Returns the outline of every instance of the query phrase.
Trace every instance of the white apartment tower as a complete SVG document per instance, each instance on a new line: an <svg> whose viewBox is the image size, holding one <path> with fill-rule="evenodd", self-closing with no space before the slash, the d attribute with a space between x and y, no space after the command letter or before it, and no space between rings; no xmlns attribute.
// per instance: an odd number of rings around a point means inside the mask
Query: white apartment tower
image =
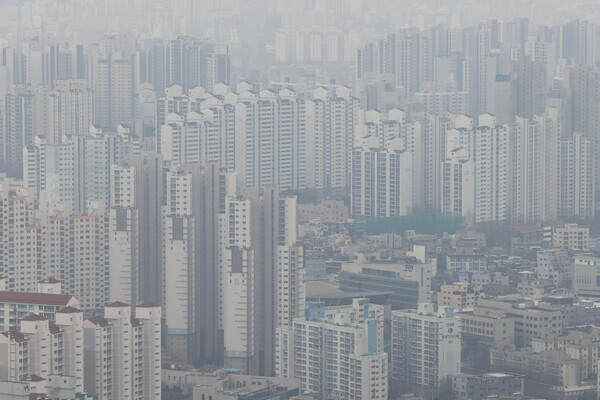
<svg viewBox="0 0 600 400"><path fill-rule="evenodd" d="M511 221L516 224L554 220L557 216L557 188L556 184L558 176L557 166L558 128L558 122L552 115L553 110L549 109L546 116L540 116L534 115L533 119L516 118L516 123L506 125L508 132L510 144L509 157L509 201L508 205Z"/></svg>
<svg viewBox="0 0 600 400"><path fill-rule="evenodd" d="M93 104L92 91L84 79L70 79L53 81L54 89L47 85L39 85L35 91L35 131L39 134L44 134L48 139L49 143L57 144L61 142L64 136L79 135L85 135L93 122Z"/></svg>
<svg viewBox="0 0 600 400"><path fill-rule="evenodd" d="M471 133L471 153L474 164L475 176L475 210L474 221L477 223L481 222L502 221L506 219L507 200L506 196L508 180L507 171L508 136L505 129L496 125L495 117L485 113L479 117L480 124Z"/></svg>
<svg viewBox="0 0 600 400"><path fill-rule="evenodd" d="M435 398L439 392L440 384L453 375L461 373L461 352L460 319L455 316L452 307L441 307L437 314L433 312L433 304L420 303L418 310L404 310L392 312L392 327L391 378L393 384L398 386L404 392L409 392L427 398Z"/></svg>
<svg viewBox="0 0 600 400"><path fill-rule="evenodd" d="M399 137L387 141L384 148L379 147L379 140L375 137L371 136L363 139L363 146L355 148L352 154L351 187L351 195L352 215L359 216L378 217L401 216L411 214L413 207L413 183L412 178L413 154L405 150Z"/></svg>
<svg viewBox="0 0 600 400"><path fill-rule="evenodd" d="M163 224L162 228L163 240L164 290L165 299L167 334L167 343L169 356L181 359L185 359L189 355L193 354L193 341L196 334L196 253L195 249L196 237L196 222L192 210L192 184L193 177L191 173L180 170L167 171L166 178L166 203L163 207Z"/></svg>
<svg viewBox="0 0 600 400"><path fill-rule="evenodd" d="M132 69L131 62L124 53L108 53L100 55L98 59L94 60L93 73L94 95L94 124L104 129L114 129L121 124L130 124L133 120L132 105L133 101L132 94Z"/></svg>
<svg viewBox="0 0 600 400"><path fill-rule="evenodd" d="M302 390L308 394L321 398L368 399L388 399L388 356L383 350L383 307L369 303L367 299L354 299L352 305L348 306L325 307L318 303L308 304L304 317L295 318L291 328L278 328L276 367L277 376L300 379Z"/></svg>
<svg viewBox="0 0 600 400"><path fill-rule="evenodd" d="M202 166L198 164L187 164L177 167L173 167L165 174L165 204L162 209L162 264L164 268L163 286L166 312L167 332L167 355L174 359L201 360L214 363L222 361L223 354L222 303L222 246L220 240L220 222L225 211L227 196L235 196L235 176L214 164L209 163Z"/></svg>
<svg viewBox="0 0 600 400"><path fill-rule="evenodd" d="M109 235L109 300L133 303L140 301L139 288L139 277L140 247L138 241L139 228L138 224L139 212L135 205L135 193L136 171L133 166L111 165L111 183L112 181Z"/></svg>
<svg viewBox="0 0 600 400"><path fill-rule="evenodd" d="M441 196L442 194L441 211L444 213L452 213L464 216L468 222L474 222L475 212L475 167L468 150L462 147L458 147L449 152L447 160L442 165L442 184Z"/></svg>
<svg viewBox="0 0 600 400"><path fill-rule="evenodd" d="M135 309L135 316L132 316L131 306L124 303L114 302L105 306L104 315L90 318L84 321L84 387L87 392L98 397L99 400L144 400L148 399L159 400L161 395L159 380L161 359L160 350L160 306L152 303L145 303L139 306L142 310Z"/></svg>
<svg viewBox="0 0 600 400"><path fill-rule="evenodd" d="M8 362L0 370L0 379L20 380L34 375L42 379L40 384L45 387L47 379L52 375L70 376L74 381L75 389L79 392L83 392L83 377L84 373L83 356L83 314L70 306L56 312L54 322L43 316L35 314L31 314L20 320L20 329L7 331L0 335L0 351Z"/></svg>
<svg viewBox="0 0 600 400"><path fill-rule="evenodd" d="M596 182L594 162L594 143L592 139L579 133L575 133L570 140L560 140L558 146L558 180L557 184L558 194L558 215L561 217L568 217L587 218L594 217L595 213L595 192Z"/></svg>
<svg viewBox="0 0 600 400"><path fill-rule="evenodd" d="M350 183L350 156L355 145L357 134L359 114L359 99L355 97L351 89L345 86L336 86L330 88L320 87L314 90L312 99L306 102L306 169L307 178L306 188L336 192L348 192Z"/></svg>
<svg viewBox="0 0 600 400"><path fill-rule="evenodd" d="M284 89L276 93L270 90L264 90L257 93L245 91L240 94L235 105L235 166L239 183L246 187L261 188L265 185L277 184L284 190L305 188L307 184L305 180L305 156L308 142L305 129L305 105L303 100L299 99L296 93L289 89Z"/></svg>
<svg viewBox="0 0 600 400"><path fill-rule="evenodd" d="M27 194L27 189L19 193L7 186L2 189L0 205L0 218L4 220L4 228L1 233L2 245L5 249L13 248L14 252L6 251L0 252L0 274L10 277L6 290L30 292L36 291L38 282L47 278L55 278L61 281L65 291L78 297L81 309L86 313L101 308L106 302L108 283L108 217L99 207L90 207L90 213L86 215L69 217L65 207L55 206L37 205L33 197Z"/></svg>
<svg viewBox="0 0 600 400"><path fill-rule="evenodd" d="M110 269L109 300L130 303L138 303L144 301L162 302L163 297L162 246L162 232L161 210L163 199L163 184L164 170L162 157L151 154L128 156L125 162L110 167L110 226L109 241Z"/></svg>
<svg viewBox="0 0 600 400"><path fill-rule="evenodd" d="M225 351L225 365L251 373L273 374L275 359L275 332L278 327L287 327L293 319L303 313L305 297L304 288L305 284L302 246L296 245L296 198L280 196L277 187L266 186L262 196L254 189L244 190L239 197L229 197L226 201L225 211L221 224L221 232L223 287L223 323Z"/></svg>

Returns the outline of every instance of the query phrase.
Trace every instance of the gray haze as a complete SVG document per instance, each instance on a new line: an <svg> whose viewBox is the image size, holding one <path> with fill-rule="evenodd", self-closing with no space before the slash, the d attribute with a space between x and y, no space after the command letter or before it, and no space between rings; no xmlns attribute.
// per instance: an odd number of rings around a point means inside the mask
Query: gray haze
<svg viewBox="0 0 600 400"><path fill-rule="evenodd" d="M141 400L267 400L600 399L600 162L600 3L596 0L420 0L0 0L0 400L48 399Z"/></svg>

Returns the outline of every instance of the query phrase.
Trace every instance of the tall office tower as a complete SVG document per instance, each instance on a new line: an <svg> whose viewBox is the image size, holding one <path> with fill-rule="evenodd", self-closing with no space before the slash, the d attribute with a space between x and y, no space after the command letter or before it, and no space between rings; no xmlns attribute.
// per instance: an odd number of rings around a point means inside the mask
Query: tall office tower
<svg viewBox="0 0 600 400"><path fill-rule="evenodd" d="M185 91L198 85L201 65L200 59L202 58L200 53L201 51L200 43L194 39L188 36L180 36L169 42L168 49L169 72L168 75L168 85L179 85Z"/></svg>
<svg viewBox="0 0 600 400"><path fill-rule="evenodd" d="M441 213L452 213L464 216L467 221L471 223L474 221L475 213L475 169L474 164L467 149L463 147L457 147L449 152L448 157L442 165Z"/></svg>
<svg viewBox="0 0 600 400"><path fill-rule="evenodd" d="M560 119L560 110L556 108L547 107L544 113L539 115L534 115L533 118L540 126L542 135L541 139L542 151L540 158L542 165L542 174L541 178L544 183L542 190L542 197L543 201L542 206L542 217L544 221L549 221L556 220L557 216L558 198L557 175L558 177L558 141L562 134L562 127Z"/></svg>
<svg viewBox="0 0 600 400"><path fill-rule="evenodd" d="M277 364L277 376L300 379L303 392L321 398L368 399L386 399L388 395L388 357L383 348L383 307L369 303L368 299L353 299L353 305L326 307L319 303L309 303L304 317L296 318L290 329L278 329Z"/></svg>
<svg viewBox="0 0 600 400"><path fill-rule="evenodd" d="M166 203L163 207L163 252L164 276L164 290L166 314L167 336L167 354L169 358L194 362L196 357L200 356L200 351L195 349L198 333L196 329L196 297L197 293L196 282L196 223L193 213L192 185L193 177L192 173L182 171L173 170L166 172Z"/></svg>
<svg viewBox="0 0 600 400"><path fill-rule="evenodd" d="M138 51L134 56L137 84L140 85L147 83L151 84L153 89L158 97L165 95L165 90L169 85L168 50L168 46L164 41L156 39L145 43L145 48Z"/></svg>
<svg viewBox="0 0 600 400"><path fill-rule="evenodd" d="M114 302L105 306L103 315L95 316L85 320L83 324L84 338L84 389L101 400L139 400L146 399L157 400L161 399L160 376L160 366L161 358L160 347L161 335L160 330L161 310L159 304L145 303L135 307L135 317L129 304Z"/></svg>
<svg viewBox="0 0 600 400"><path fill-rule="evenodd" d="M517 115L525 118L530 118L535 114L542 115L545 110L545 103L547 91L546 86L546 72L545 65L527 58L520 58L519 60L513 61L512 65L511 82L514 93L510 100L514 102L513 107L513 115ZM495 105L496 108L501 105Z"/></svg>
<svg viewBox="0 0 600 400"><path fill-rule="evenodd" d="M226 366L239 369L251 374L272 375L274 370L275 344L275 331L280 325L285 327L303 308L304 297L303 260L302 247L296 246L296 199L280 196L278 188L268 185L260 197L257 189L246 189L239 198L227 198L221 232L223 288L223 322ZM288 315L277 313L288 304ZM286 282L295 287L286 287Z"/></svg>
<svg viewBox="0 0 600 400"><path fill-rule="evenodd" d="M412 97L415 92L419 91L420 76L419 75L420 69L419 64L420 37L418 33L409 31L401 33L397 39L397 45L396 50L397 60L396 71L394 71L396 79L396 85L403 88L403 102Z"/></svg>
<svg viewBox="0 0 600 400"><path fill-rule="evenodd" d="M474 222L504 221L507 217L506 211L507 209L508 159L509 143L507 131L502 127L496 125L495 117L485 113L479 117L480 125L471 132L471 149L475 175L475 209Z"/></svg>
<svg viewBox="0 0 600 400"><path fill-rule="evenodd" d="M19 65L20 59L14 48L5 47L0 50L0 102L3 102L6 95L10 90L10 86L18 81L17 80L19 73ZM3 106L0 115L4 112Z"/></svg>
<svg viewBox="0 0 600 400"><path fill-rule="evenodd" d="M476 116L486 113L493 113L493 86L496 75L496 65L492 57L490 57L490 34L489 27L483 25L477 30L476 37L476 66L476 74L472 77L475 78L472 89L471 102L472 108L471 115Z"/></svg>
<svg viewBox="0 0 600 400"><path fill-rule="evenodd" d="M132 78L132 71L131 60L123 53L108 53L102 58L95 60L93 71L94 97L93 101L94 105L94 124L103 129L110 130L115 130L118 125L130 125L133 121L132 105L133 101Z"/></svg>
<svg viewBox="0 0 600 400"><path fill-rule="evenodd" d="M143 83L137 88L134 98L135 107L134 108L134 130L135 134L139 139L141 143L143 151L155 152L156 120L156 93L151 84L147 83Z"/></svg>
<svg viewBox="0 0 600 400"><path fill-rule="evenodd" d="M564 126L565 132L578 132L587 135L592 135L597 136L600 131L600 110L597 106L597 100L600 96L600 72L588 65L575 64L568 67L568 86L570 90L571 100L570 104L571 110L571 126Z"/></svg>
<svg viewBox="0 0 600 400"><path fill-rule="evenodd" d="M306 102L306 135L305 142L306 168L306 187L333 194L348 193L350 183L350 155L355 144L359 110L359 99L355 97L351 89L345 86L338 86L329 89L321 87L314 90L313 99Z"/></svg>
<svg viewBox="0 0 600 400"><path fill-rule="evenodd" d="M4 103L2 141L1 145L2 149L2 171L11 177L23 178L23 151L24 147L33 144L34 133L33 112L34 107L33 102L33 94L27 89L25 85L15 85L11 86L10 92L6 94Z"/></svg>
<svg viewBox="0 0 600 400"><path fill-rule="evenodd" d="M442 163L446 158L446 135L452 124L450 119L433 117L432 118L414 123L411 128L406 133L406 148L413 153L413 204L414 210L438 210L440 206L440 176Z"/></svg>
<svg viewBox="0 0 600 400"><path fill-rule="evenodd" d="M60 80L54 82L54 90L50 90L49 85L41 85L36 87L35 98L35 132L46 136L48 143L59 144L64 136L77 135L83 135L87 133L93 123L93 113L92 92L84 79L73 79L71 80Z"/></svg>
<svg viewBox="0 0 600 400"><path fill-rule="evenodd" d="M358 79L362 79L369 75L380 71L379 70L381 61L385 56L385 52L382 52L380 48L376 48L375 43L367 43L364 47L357 49L356 64L356 76ZM381 45L384 40L383 38L379 43Z"/></svg>
<svg viewBox="0 0 600 400"><path fill-rule="evenodd" d="M516 110L516 94L514 89L515 85L511 79L510 75L497 74L494 84L494 115L499 125L514 122Z"/></svg>
<svg viewBox="0 0 600 400"><path fill-rule="evenodd" d="M218 49L214 49L217 50L206 54L206 71L204 75L201 75L199 85L204 88L210 93L213 93L217 84L221 83L227 85L231 85L230 70L230 57L228 52L219 52Z"/></svg>
<svg viewBox="0 0 600 400"><path fill-rule="evenodd" d="M363 139L362 146L355 148L352 153L351 188L351 213L356 216L377 217L383 217L409 215L412 211L413 193L412 171L413 167L413 154L405 149L400 137L388 140L385 147L380 146L378 138L371 136Z"/></svg>
<svg viewBox="0 0 600 400"><path fill-rule="evenodd" d="M392 385L399 387L404 392L409 392L427 398L436 398L439 392L440 385L453 375L461 373L461 354L460 319L454 315L453 307L441 307L437 314L434 313L433 304L420 303L417 310L401 310L392 312L392 332L391 375Z"/></svg>
<svg viewBox="0 0 600 400"><path fill-rule="evenodd" d="M181 36L170 41L168 47L168 86L175 85L181 86L184 92L199 86L210 92L212 92L216 84L221 83L228 85L230 84L230 58L227 50L218 48L215 44L198 40L187 36Z"/></svg>
<svg viewBox="0 0 600 400"><path fill-rule="evenodd" d="M142 301L162 302L163 298L163 269L162 250L163 252L161 209L164 199L164 168L162 158L158 155L144 154L127 157L125 163L111 166L110 213L110 300L123 302L130 299L132 304Z"/></svg>
<svg viewBox="0 0 600 400"><path fill-rule="evenodd" d="M127 165L135 167L135 204L139 217L138 227L139 231L140 261L141 269L139 274L140 278L140 301L150 301L159 302L162 298L162 263L161 218L161 206L164 199L163 184L164 174L162 157L150 154L131 156L126 159Z"/></svg>
<svg viewBox="0 0 600 400"><path fill-rule="evenodd" d="M165 203L162 214L162 240L164 272L164 289L166 312L167 336L167 353L170 358L208 364L222 364L223 334L221 330L222 298L221 288L223 284L220 264L221 250L219 239L220 218L224 211L226 196L235 196L235 177L213 163L202 166L196 163L173 167L165 175Z"/></svg>
<svg viewBox="0 0 600 400"><path fill-rule="evenodd" d="M25 70L26 82L35 85L47 85L50 89L54 89L55 81L69 79L75 77L77 71L79 60L72 50L67 47L46 43L42 40L36 38L23 42L23 55L25 59Z"/></svg>
<svg viewBox="0 0 600 400"><path fill-rule="evenodd" d="M593 218L595 214L595 192L596 184L594 163L595 157L593 140L579 133L575 133L571 140L560 140L558 146L558 179L557 183L558 199L558 216L565 218L571 217L582 218Z"/></svg>
<svg viewBox="0 0 600 400"><path fill-rule="evenodd" d="M136 170L134 166L120 165L111 165L111 199L109 235L109 301L117 301L133 303L139 302L140 280L140 246L138 242L139 238L139 218L135 194Z"/></svg>
<svg viewBox="0 0 600 400"><path fill-rule="evenodd" d="M517 118L516 124L507 124L510 143L508 173L510 177L508 198L509 202L510 218L513 223L518 224L554 220L556 216L558 203L556 183L557 177L557 141L559 129L555 118L550 116L552 112L549 108L547 116L536 116L532 119Z"/></svg>
<svg viewBox="0 0 600 400"><path fill-rule="evenodd" d="M579 20L575 19L559 27L558 38L558 47L560 58L571 60L578 64L594 65L597 60L597 52L596 48L598 27L585 20Z"/></svg>
<svg viewBox="0 0 600 400"><path fill-rule="evenodd" d="M528 39L526 46L525 55L528 57L534 62L542 64L545 70L545 76L546 80L544 94L553 86L553 82L555 75L557 58L556 55L556 45L553 41L547 40L542 37L531 36Z"/></svg>
<svg viewBox="0 0 600 400"><path fill-rule="evenodd" d="M238 183L246 187L261 188L265 185L278 184L284 190L298 190L307 187L305 167L305 157L309 154L307 149L308 141L306 137L305 104L293 90L283 89L277 93L269 90L264 90L257 94L249 91L241 93L235 105L236 125L236 156L235 163L238 176Z"/></svg>

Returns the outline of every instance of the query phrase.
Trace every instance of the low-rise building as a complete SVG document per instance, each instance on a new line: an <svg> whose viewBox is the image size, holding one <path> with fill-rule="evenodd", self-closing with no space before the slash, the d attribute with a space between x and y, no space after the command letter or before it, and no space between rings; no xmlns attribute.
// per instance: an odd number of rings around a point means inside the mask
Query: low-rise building
<svg viewBox="0 0 600 400"><path fill-rule="evenodd" d="M481 254L451 254L446 257L446 268L449 272L454 273L458 273L474 271L483 271L487 270L487 262L485 256Z"/></svg>
<svg viewBox="0 0 600 400"><path fill-rule="evenodd" d="M488 307L477 306L471 311L461 312L457 314L461 321L461 331L462 339L466 341L473 339L497 348L503 348L504 346L514 344L515 337L514 318L507 316L506 311L499 309Z"/></svg>
<svg viewBox="0 0 600 400"><path fill-rule="evenodd" d="M563 329L566 325L563 313L555 307L540 303L537 305L530 301L512 297L506 297L504 298L480 298L478 306L486 308L499 309L506 312L506 316L514 319L514 329L515 343L518 347L530 345L533 338L549 338L562 334Z"/></svg>
<svg viewBox="0 0 600 400"><path fill-rule="evenodd" d="M499 373L490 373L479 375L470 375L464 374L453 376L453 391L461 400L483 400L491 398L495 399L499 396L519 396L524 395L524 376L515 374L497 372Z"/></svg>
<svg viewBox="0 0 600 400"><path fill-rule="evenodd" d="M467 283L455 283L451 285L442 285L437 295L437 303L438 307L443 306L451 306L457 311L461 311L473 308L477 303L480 293L480 289L475 289Z"/></svg>
<svg viewBox="0 0 600 400"><path fill-rule="evenodd" d="M556 248L567 250L585 251L589 251L589 227L581 227L574 223L567 223L562 226L554 226L552 229L552 246Z"/></svg>
<svg viewBox="0 0 600 400"><path fill-rule="evenodd" d="M342 200L323 200L316 204L297 204L297 219L298 223L305 223L314 220L318 220L324 223L343 223L348 221L349 217L349 207L345 205Z"/></svg>
<svg viewBox="0 0 600 400"><path fill-rule="evenodd" d="M558 350L550 350L537 353L532 348L525 348L520 350L507 350L491 349L491 365L494 370L507 371L526 375L527 379L535 380L555 386L567 387L579 385L581 381L579 373L579 363L564 351Z"/></svg>
<svg viewBox="0 0 600 400"><path fill-rule="evenodd" d="M205 400L209 399L220 400L241 400L260 399L287 400L294 396L299 395L299 385L293 384L289 386L278 382L279 378L229 375L228 385L224 385L198 384L193 387L193 400Z"/></svg>
<svg viewBox="0 0 600 400"><path fill-rule="evenodd" d="M572 266L570 257L566 250L557 249L538 250L537 257L537 266L536 270L538 279L550 282L555 288L571 282L572 276Z"/></svg>
<svg viewBox="0 0 600 400"><path fill-rule="evenodd" d="M93 396L77 391L74 376L62 375L49 375L47 379L43 379L36 377L19 381L0 381L0 398L4 400L93 400Z"/></svg>
<svg viewBox="0 0 600 400"><path fill-rule="evenodd" d="M357 292L390 292L388 300L393 309L404 309L414 307L420 302L431 302L431 283L434 267L430 264L422 263L413 258L392 260L380 260L367 262L361 259L348 263L342 263L342 269L339 274L340 289L344 291Z"/></svg>
<svg viewBox="0 0 600 400"><path fill-rule="evenodd" d="M573 290L582 298L596 298L600 297L600 258L591 256L575 256L573 259Z"/></svg>
<svg viewBox="0 0 600 400"><path fill-rule="evenodd" d="M544 351L553 350L563 351L573 359L578 361L578 373L581 380L588 380L596 376L598 372L598 365L600 349L600 328L589 326L572 328L564 334L553 338L545 339L532 339L532 349L536 352L540 353Z"/></svg>
<svg viewBox="0 0 600 400"><path fill-rule="evenodd" d="M255 376L239 374L238 371L229 369L208 369L196 370L185 366L173 365L171 367L162 369L161 374L162 385L169 390L178 390L181 394L186 395L194 393L194 397L198 394L208 394L209 391L214 399L221 398L217 395L233 395L225 393L228 389L241 389L234 395L238 395L250 391L259 391L269 387L276 387L284 389L281 393L299 392L300 384L298 379L291 378L271 377ZM207 395L204 400L208 399Z"/></svg>

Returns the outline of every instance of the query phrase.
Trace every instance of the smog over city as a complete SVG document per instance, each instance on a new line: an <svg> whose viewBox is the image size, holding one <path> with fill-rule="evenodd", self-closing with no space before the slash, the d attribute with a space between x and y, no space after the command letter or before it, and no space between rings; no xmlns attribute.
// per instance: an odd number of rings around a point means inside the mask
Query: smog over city
<svg viewBox="0 0 600 400"><path fill-rule="evenodd" d="M0 400L600 400L600 0L0 0Z"/></svg>

